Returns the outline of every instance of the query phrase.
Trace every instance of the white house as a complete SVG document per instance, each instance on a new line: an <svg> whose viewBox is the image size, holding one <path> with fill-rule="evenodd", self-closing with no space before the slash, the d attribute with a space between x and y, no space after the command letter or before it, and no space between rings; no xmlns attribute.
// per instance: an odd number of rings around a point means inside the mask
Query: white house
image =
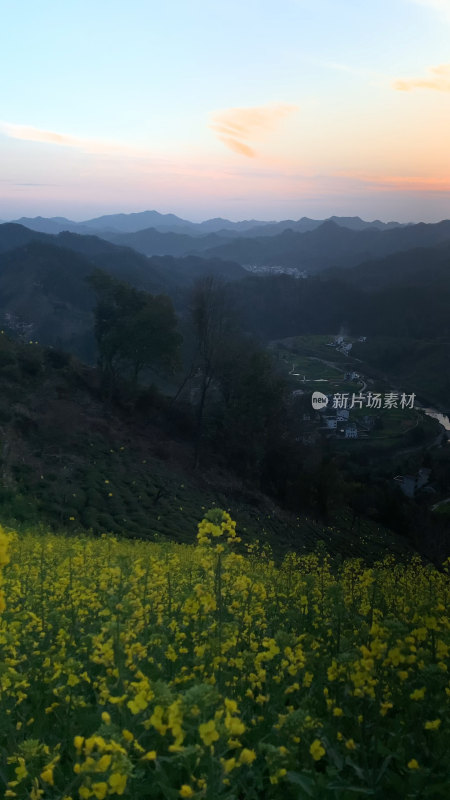
<svg viewBox="0 0 450 800"><path fill-rule="evenodd" d="M346 439L353 438L353 439L358 437L358 433L357 428L355 423L349 423L345 428L345 434L344 434Z"/></svg>

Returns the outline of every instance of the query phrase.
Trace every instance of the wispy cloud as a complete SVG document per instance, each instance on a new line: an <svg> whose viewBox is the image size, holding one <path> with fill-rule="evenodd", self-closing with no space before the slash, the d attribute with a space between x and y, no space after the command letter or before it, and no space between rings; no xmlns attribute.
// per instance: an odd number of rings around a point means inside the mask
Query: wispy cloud
<svg viewBox="0 0 450 800"><path fill-rule="evenodd" d="M406 80L396 80L393 84L393 88L397 90L406 92L416 89L429 89L444 92L450 92L450 64L443 64L429 69L430 76L423 78L414 78Z"/></svg>
<svg viewBox="0 0 450 800"><path fill-rule="evenodd" d="M445 193L450 193L450 174L437 177L435 176L411 175L392 175L374 174L359 172L343 172L335 174L337 179L354 181L358 183L363 187L378 191L406 192Z"/></svg>
<svg viewBox="0 0 450 800"><path fill-rule="evenodd" d="M95 153L122 152L128 149L123 146L114 142L77 137L68 134L45 130L33 126L16 124L4 121L0 121L0 132L13 139L43 143L78 149L88 153Z"/></svg>
<svg viewBox="0 0 450 800"><path fill-rule="evenodd" d="M450 0L410 0L413 4L427 7L442 13L450 18Z"/></svg>
<svg viewBox="0 0 450 800"><path fill-rule="evenodd" d="M53 186L57 184L49 183L43 183L29 182L27 183L14 183L13 185L17 186L28 187L34 187Z"/></svg>
<svg viewBox="0 0 450 800"><path fill-rule="evenodd" d="M275 129L284 118L298 109L297 105L281 104L249 108L231 108L214 114L210 126L220 140L231 150L247 157L253 157L257 154L252 145L254 139L258 139Z"/></svg>

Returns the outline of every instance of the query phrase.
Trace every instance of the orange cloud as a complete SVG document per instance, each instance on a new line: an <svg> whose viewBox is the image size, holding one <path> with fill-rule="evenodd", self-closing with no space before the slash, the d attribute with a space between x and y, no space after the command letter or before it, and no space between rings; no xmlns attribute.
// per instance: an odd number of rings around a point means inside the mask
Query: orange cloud
<svg viewBox="0 0 450 800"><path fill-rule="evenodd" d="M256 154L254 150L247 141L258 138L275 129L281 120L299 108L294 105L279 104L269 106L249 108L233 108L214 114L211 128L222 142L230 149L242 155L253 158Z"/></svg>
<svg viewBox="0 0 450 800"><path fill-rule="evenodd" d="M428 89L445 92L450 92L450 63L433 67L429 71L433 74L428 78L421 78L405 80L398 80L393 83L393 88L399 91L410 91L416 89Z"/></svg>
<svg viewBox="0 0 450 800"><path fill-rule="evenodd" d="M251 158L255 156L255 152L252 148L245 144L229 136L219 136L218 138L230 149L240 154Z"/></svg>

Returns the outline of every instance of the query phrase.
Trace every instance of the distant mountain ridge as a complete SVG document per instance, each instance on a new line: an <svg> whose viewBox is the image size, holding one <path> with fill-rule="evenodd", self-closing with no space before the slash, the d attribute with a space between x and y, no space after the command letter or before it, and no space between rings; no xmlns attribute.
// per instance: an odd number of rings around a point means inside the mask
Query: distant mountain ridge
<svg viewBox="0 0 450 800"><path fill-rule="evenodd" d="M273 235L289 228L302 232L315 229L328 220L303 217L299 220L263 221L254 219L234 222L224 218L212 218L199 223L189 221L172 214L162 214L154 210L140 212L105 215L79 222L75 222L64 217L23 217L11 221L42 233L57 233L67 230L74 232L134 233L150 228L163 232L174 232L188 234L194 236L225 231L230 235ZM343 227L358 230L374 227L381 229L403 226L399 223L395 222L384 223L378 220L367 222L358 217L344 217L332 216L330 220Z"/></svg>
<svg viewBox="0 0 450 800"><path fill-rule="evenodd" d="M90 232L88 235L66 231L56 234L49 234L31 230L17 223L0 223L0 254L23 249L32 244L40 243L49 247L73 251L83 256L95 267L102 268L122 280L127 280L138 288L153 292L166 292L177 291L177 287L187 285L197 277L210 271L226 280L238 279L246 274L243 268L236 263L231 263L224 259L191 257L185 256L174 258L169 255L164 255L160 258L148 258L140 252L125 245L111 242Z"/></svg>
<svg viewBox="0 0 450 800"><path fill-rule="evenodd" d="M14 326L24 324L30 328L30 337L48 345L61 347L77 354L88 362L93 360L95 351L92 310L95 304L95 295L85 279L99 269L152 294L169 294L177 310L184 309L189 288L194 280L206 274L213 274L225 280L238 280L247 274L241 266L218 259L191 257L176 258L167 256L149 258L127 247L118 246L92 234L87 236L66 232L53 235L33 231L14 223L0 224L0 320L3 327L11 327L6 321L11 318Z"/></svg>
<svg viewBox="0 0 450 800"><path fill-rule="evenodd" d="M105 239L117 245L130 247L147 256L162 255L182 256L195 254L200 255L211 249L226 245L236 238L214 232L193 236L187 233L174 232L170 231L164 232L155 228L148 228L132 233L102 232L100 235Z"/></svg>
<svg viewBox="0 0 450 800"><path fill-rule="evenodd" d="M152 211L136 212L128 214L122 213L111 215L105 215L85 221L82 224L98 230L114 230L118 232L133 232L157 225L162 228L178 227L179 225L189 224L188 221L184 220L173 214L161 214L153 209Z"/></svg>
<svg viewBox="0 0 450 800"><path fill-rule="evenodd" d="M16 232L17 238L30 237L32 229L41 235L77 235L88 237L95 236L116 246L133 250L148 257L172 256L176 258L195 257L232 262L243 267L252 266L294 268L310 274L315 274L331 268L351 268L368 261L385 257L396 252L425 247L434 247L450 241L450 220L429 224L422 223L403 225L395 222L383 223L378 220L366 222L359 217L334 217L324 221L304 217L297 221L288 220L280 222L260 223L256 220L235 223L219 218L200 223L191 223L172 214L162 215L154 210L129 215L123 214L100 217L83 223L72 223L61 216L50 219L39 217L34 220L25 219L29 233ZM144 229L132 230L150 219L154 224ZM5 223L11 226L21 223ZM109 229L100 227L109 224Z"/></svg>
<svg viewBox="0 0 450 800"><path fill-rule="evenodd" d="M239 237L217 247L205 251L204 256L224 258L246 265L294 267L314 274L333 267L353 267L368 260L381 258L395 252L408 250L420 247L434 247L450 241L450 221L446 220L435 224L420 224L380 229L372 226L361 230L345 228L332 221L325 221L318 227L302 233L289 229L270 237L262 236L250 238Z"/></svg>
<svg viewBox="0 0 450 800"><path fill-rule="evenodd" d="M23 217L12 221L8 224L17 224L40 233L51 234L56 234L65 231L90 234L94 231L83 223L78 223L67 219L63 217L46 218L38 216L33 218Z"/></svg>
<svg viewBox="0 0 450 800"><path fill-rule="evenodd" d="M225 243L190 256L159 255L148 257L125 245L123 240L143 236L180 244L186 237L190 246L200 246L223 237L213 233L198 237L158 232L153 229L135 234L114 234L124 244L112 243L96 235L67 232L51 235L34 231L14 223L0 224L0 319L4 328L20 331L21 324L30 329L28 338L74 352L90 363L95 357L92 310L96 300L85 279L97 268L152 294L165 293L170 295L178 314L187 314L189 287L196 278L211 273L233 282L234 307L240 311L244 330L265 340L310 333L326 333L344 326L349 330L362 332L369 337L382 335L440 342L443 348L450 334L450 221L386 229L350 230L328 220L318 228L302 233L289 229L274 236L225 238ZM236 260L224 260L232 254L276 264L283 260L296 266L308 261L312 277L300 281L285 275L263 277L251 275ZM432 364L438 370L434 395L442 403L450 390L447 354L439 352Z"/></svg>

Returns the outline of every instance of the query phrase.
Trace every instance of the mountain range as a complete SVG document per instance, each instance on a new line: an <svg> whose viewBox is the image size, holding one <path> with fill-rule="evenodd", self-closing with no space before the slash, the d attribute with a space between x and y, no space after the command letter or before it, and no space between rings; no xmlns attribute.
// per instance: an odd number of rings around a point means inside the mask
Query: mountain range
<svg viewBox="0 0 450 800"><path fill-rule="evenodd" d="M29 338L74 352L87 361L94 360L95 348L93 333L93 310L96 301L94 293L86 279L99 269L152 294L169 294L178 312L186 307L189 288L195 279L207 274L212 274L225 280L237 280L248 273L239 265L216 258L208 259L193 257L176 258L169 256L148 258L132 249L115 245L93 235L83 235L66 232L55 235L36 232L14 223L0 224L0 322L3 327L18 332L29 330Z"/></svg>
<svg viewBox="0 0 450 800"><path fill-rule="evenodd" d="M173 214L162 214L154 210L136 213L106 215L79 222L75 222L64 217L22 217L11 221L43 233L58 233L65 231L84 233L134 233L151 227L162 232L173 232L199 236L220 232L229 235L274 235L289 228L301 232L312 230L328 220L317 220L306 217L296 220L271 221L249 220L235 222L222 218L215 218L196 223L183 219ZM367 222L358 217L340 217L334 216L328 219L341 226L356 230L361 230L374 227L381 230L401 226L396 222L384 223L378 220Z"/></svg>
<svg viewBox="0 0 450 800"><path fill-rule="evenodd" d="M366 222L357 217L332 217L327 220L315 220L304 217L296 221L291 220L264 223L257 220L234 222L219 218L195 224L171 214L160 214L154 210L139 213L110 215L76 223L62 217L21 219L16 224L40 234L66 237L67 245L60 239L55 243L77 250L67 236L75 233L83 238L95 236L114 245L131 249L146 256L171 256L178 258L189 256L233 262L245 267L256 266L294 268L313 274L335 267L351 268L361 263L418 247L435 247L450 240L450 220L432 224L416 224L402 225L398 223ZM17 239L30 236L16 230Z"/></svg>
<svg viewBox="0 0 450 800"><path fill-rule="evenodd" d="M383 335L414 340L440 341L443 348L435 384L441 402L450 387L444 379L449 370L443 346L450 333L450 220L435 224L393 225L345 228L331 219L304 233L290 229L268 236L248 237L249 228L239 235L211 232L200 236L149 229L130 233L84 234L65 231L57 234L42 233L15 223L0 224L0 325L30 338L71 351L90 363L96 358L93 325L94 293L86 280L97 268L152 294L166 293L171 297L179 316L188 312L190 287L197 278L211 273L231 283L235 306L245 330L267 340L304 333L327 333L344 327L374 337ZM302 267L310 274L309 280L297 280L286 275L280 280L250 275L242 264L257 263ZM166 224L173 224L172 214Z"/></svg>

